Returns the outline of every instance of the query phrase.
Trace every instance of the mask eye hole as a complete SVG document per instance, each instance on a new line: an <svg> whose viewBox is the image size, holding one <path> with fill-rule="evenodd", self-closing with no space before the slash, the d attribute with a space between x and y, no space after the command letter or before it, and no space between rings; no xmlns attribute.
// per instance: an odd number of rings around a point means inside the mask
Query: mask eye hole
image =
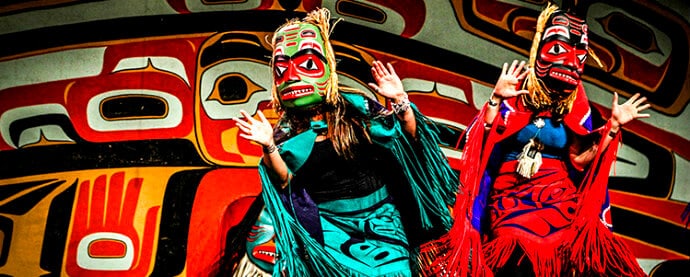
<svg viewBox="0 0 690 277"><path fill-rule="evenodd" d="M286 66L276 65L274 70L277 77L282 77L287 69L287 67Z"/></svg>
<svg viewBox="0 0 690 277"><path fill-rule="evenodd" d="M308 70L317 70L318 68L312 58L310 58L306 60L299 65L300 67L305 69Z"/></svg>
<svg viewBox="0 0 690 277"><path fill-rule="evenodd" d="M550 48L548 52L549 54L558 55L562 54L566 52L566 49L560 45L559 44L555 44Z"/></svg>

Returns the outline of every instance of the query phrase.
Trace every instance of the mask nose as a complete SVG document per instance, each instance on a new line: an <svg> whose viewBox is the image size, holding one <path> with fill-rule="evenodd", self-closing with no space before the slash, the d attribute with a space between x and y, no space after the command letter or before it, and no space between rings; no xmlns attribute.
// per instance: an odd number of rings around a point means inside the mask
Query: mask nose
<svg viewBox="0 0 690 277"><path fill-rule="evenodd" d="M286 76L285 76L287 81L292 82L301 80L300 75L299 77L298 71L295 64L294 64L291 60L287 69Z"/></svg>
<svg viewBox="0 0 690 277"><path fill-rule="evenodd" d="M564 61L564 65L571 68L578 69L580 66L580 62L576 51L570 51L567 55L566 59Z"/></svg>

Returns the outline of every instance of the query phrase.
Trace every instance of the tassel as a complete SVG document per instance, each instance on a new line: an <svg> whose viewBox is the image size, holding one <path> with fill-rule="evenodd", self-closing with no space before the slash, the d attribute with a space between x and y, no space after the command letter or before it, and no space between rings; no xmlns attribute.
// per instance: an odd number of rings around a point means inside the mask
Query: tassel
<svg viewBox="0 0 690 277"><path fill-rule="evenodd" d="M518 159L517 173L526 178L530 178L537 172L540 167L542 163L542 159L540 151L540 143L533 138L524 146L522 152L519 154Z"/></svg>

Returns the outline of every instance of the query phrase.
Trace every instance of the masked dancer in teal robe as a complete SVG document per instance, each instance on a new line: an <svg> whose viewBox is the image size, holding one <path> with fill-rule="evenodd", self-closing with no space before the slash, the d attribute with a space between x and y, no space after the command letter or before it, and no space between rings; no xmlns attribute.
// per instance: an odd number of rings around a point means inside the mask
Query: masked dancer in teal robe
<svg viewBox="0 0 690 277"><path fill-rule="evenodd" d="M258 202L250 208L249 219L256 221L247 240L247 257L237 261L243 253L235 253L230 269L243 275L307 276L417 276L417 255L418 246L447 232L452 224L449 208L453 205L458 184L457 176L440 149L436 126L411 103L392 65L373 61L372 74L376 83L368 83L371 88L387 100L383 104L360 91L339 85L335 57L330 41L330 12L326 9L317 9L302 19L294 19L279 27L272 38L273 54L271 64L273 72L272 104L281 117L274 127L259 110L253 117L245 112L236 121L242 132L240 136L263 146L263 155L259 168L263 190ZM267 253L265 245L271 239L275 245L275 253ZM225 249L231 253L236 249Z"/></svg>

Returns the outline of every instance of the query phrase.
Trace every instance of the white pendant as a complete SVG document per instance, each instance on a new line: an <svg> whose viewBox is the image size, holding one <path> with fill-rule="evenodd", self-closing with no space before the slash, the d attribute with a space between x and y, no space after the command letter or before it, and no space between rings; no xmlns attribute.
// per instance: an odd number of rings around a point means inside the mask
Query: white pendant
<svg viewBox="0 0 690 277"><path fill-rule="evenodd" d="M537 172L540 167L542 163L542 158L538 148L537 144L533 138L524 146L522 152L518 155L517 159L518 159L517 173L526 178L530 178Z"/></svg>

